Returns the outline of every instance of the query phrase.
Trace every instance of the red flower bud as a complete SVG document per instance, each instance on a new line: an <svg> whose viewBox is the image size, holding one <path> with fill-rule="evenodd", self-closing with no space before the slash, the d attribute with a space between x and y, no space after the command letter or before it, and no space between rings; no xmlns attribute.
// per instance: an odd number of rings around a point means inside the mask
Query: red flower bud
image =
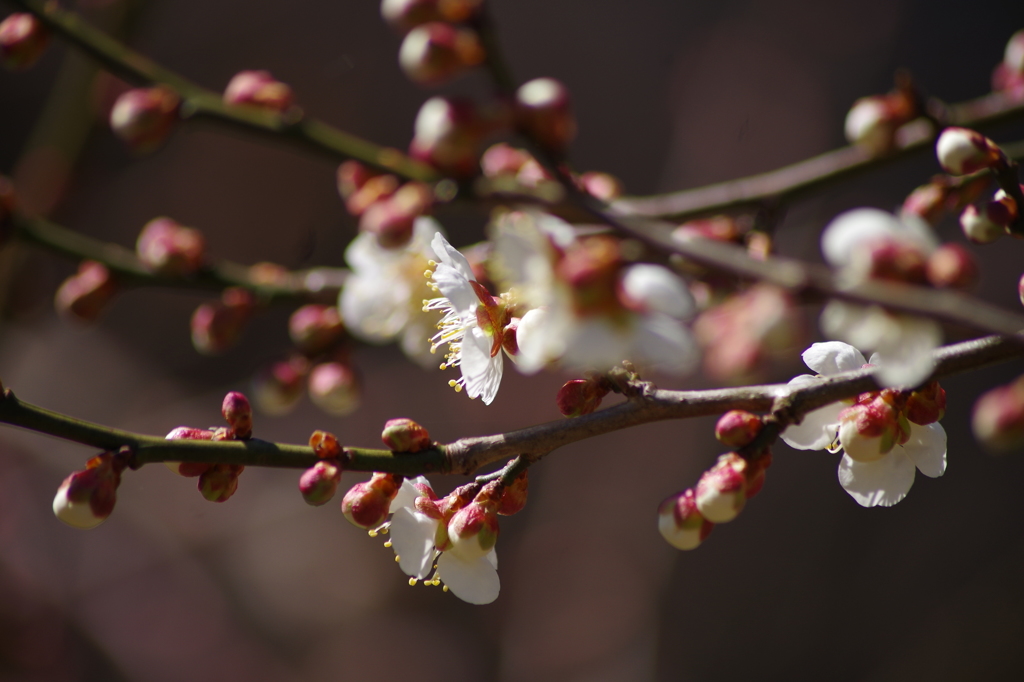
<svg viewBox="0 0 1024 682"><path fill-rule="evenodd" d="M312 506L319 506L325 504L334 496L341 478L341 467L334 462L323 460L316 463L312 468L308 469L302 474L299 484L300 491L306 503Z"/></svg>
<svg viewBox="0 0 1024 682"><path fill-rule="evenodd" d="M214 464L199 476L198 489L205 499L212 502L224 502L236 492L238 485L238 478L244 469L242 465L222 464Z"/></svg>
<svg viewBox="0 0 1024 682"><path fill-rule="evenodd" d="M110 114L110 124L114 133L128 144L132 150L142 153L153 152L160 147L168 136L177 120L180 100L176 94L167 88L159 87L131 90L121 95L114 104Z"/></svg>
<svg viewBox="0 0 1024 682"><path fill-rule="evenodd" d="M623 185L619 179L607 173L601 172L588 172L579 177L579 184L582 189L592 196L602 201L609 202L621 196L623 192Z"/></svg>
<svg viewBox="0 0 1024 682"><path fill-rule="evenodd" d="M55 294L55 307L58 313L86 322L94 322L116 293L118 288L113 276L105 266L95 261L83 261L77 273L66 280Z"/></svg>
<svg viewBox="0 0 1024 682"><path fill-rule="evenodd" d="M937 381L932 381L909 395L905 409L908 420L919 425L927 425L941 420L944 416L946 404L946 393Z"/></svg>
<svg viewBox="0 0 1024 682"><path fill-rule="evenodd" d="M495 481L486 485L471 503L456 512L447 525L447 534L451 544L451 551L457 556L465 561L474 561L488 554L494 548L499 532L497 510L500 485Z"/></svg>
<svg viewBox="0 0 1024 682"><path fill-rule="evenodd" d="M371 529L379 527L385 520L390 510L390 503L398 493L399 485L394 475L383 473L374 473L372 478L366 482L356 484L347 492L342 501L341 508L344 515L352 524L362 528Z"/></svg>
<svg viewBox="0 0 1024 682"><path fill-rule="evenodd" d="M561 82L550 78L539 78L522 85L516 92L516 121L520 129L548 148L558 151L564 150L576 135L576 122L572 112L568 90Z"/></svg>
<svg viewBox="0 0 1024 682"><path fill-rule="evenodd" d="M591 413L599 407L603 398L609 391L604 382L591 379L578 379L566 382L559 391L556 397L556 402L561 413L567 417L575 417Z"/></svg>
<svg viewBox="0 0 1024 682"><path fill-rule="evenodd" d="M4 19L0 24L0 61L6 69L19 70L26 69L33 65L44 52L49 40L49 32L43 24L34 16L28 13L15 13Z"/></svg>
<svg viewBox="0 0 1024 682"><path fill-rule="evenodd" d="M713 523L723 523L733 520L744 507L747 497L746 493L747 483L747 462L735 453L728 453L719 457L715 466L703 474L696 487L695 494L696 505L702 516Z"/></svg>
<svg viewBox="0 0 1024 682"><path fill-rule="evenodd" d="M310 436L309 445L317 456L322 459L336 459L340 457L343 451L335 435L325 431L317 430Z"/></svg>
<svg viewBox="0 0 1024 682"><path fill-rule="evenodd" d="M231 431L230 437L234 439L245 439L251 436L253 423L251 406L245 395L239 392L228 392L222 403L222 415L229 426Z"/></svg>
<svg viewBox="0 0 1024 682"><path fill-rule="evenodd" d="M301 307L294 311L289 319L289 336L298 349L303 352L311 355L323 352L329 349L340 340L344 332L344 327L337 307L318 304L310 304Z"/></svg>
<svg viewBox="0 0 1024 682"><path fill-rule="evenodd" d="M373 203L362 213L359 225L360 230L375 235L380 246L387 249L399 248L408 243L412 236L415 220L429 209L434 200L432 192L423 183L409 182L404 185L392 195Z"/></svg>
<svg viewBox="0 0 1024 682"><path fill-rule="evenodd" d="M501 496L497 510L498 515L509 516L519 512L524 508L528 497L528 468L519 474L510 485L505 488Z"/></svg>
<svg viewBox="0 0 1024 682"><path fill-rule="evenodd" d="M389 449L395 452L401 452L414 453L432 447L433 443L430 438L428 431L418 423L408 418L395 418L387 421L382 432L382 441Z"/></svg>
<svg viewBox="0 0 1024 682"><path fill-rule="evenodd" d="M254 307L254 299L246 289L232 288L222 292L222 300L218 302L203 304L198 307L191 318L191 332L193 344L197 351L206 355L216 355L224 352L238 342L244 329L252 314Z"/></svg>
<svg viewBox="0 0 1024 682"><path fill-rule="evenodd" d="M754 414L741 410L731 410L723 415L716 424L715 435L718 440L729 447L741 448L753 441L763 427L762 419Z"/></svg>
<svg viewBox="0 0 1024 682"><path fill-rule="evenodd" d="M172 471L182 476L189 477L199 476L211 468L214 464L201 462L187 462L165 461L165 465ZM202 429L182 426L174 429L164 437L168 440L182 439L193 440L212 440L215 434L213 430Z"/></svg>
<svg viewBox="0 0 1024 682"><path fill-rule="evenodd" d="M225 90L223 97L224 103L232 105L247 105L284 113L293 103L293 94L291 88L286 84L275 80L268 71L257 70L255 71L242 71L232 77Z"/></svg>
<svg viewBox="0 0 1024 682"><path fill-rule="evenodd" d="M529 153L521 149L514 148L505 143L498 143L488 148L483 154L480 160L482 171L486 177L493 178L504 176L515 176L525 163L533 158Z"/></svg>
<svg viewBox="0 0 1024 682"><path fill-rule="evenodd" d="M72 473L62 483L53 501L53 510L58 519L75 528L88 529L96 527L110 515L116 502L116 490L120 482L120 475L124 465L110 453L104 453L89 460L85 470Z"/></svg>
<svg viewBox="0 0 1024 682"><path fill-rule="evenodd" d="M316 365L309 374L308 385L310 398L315 405L327 413L339 416L345 416L355 411L360 406L361 390L357 376L349 365L339 362L327 362Z"/></svg>
<svg viewBox="0 0 1024 682"><path fill-rule="evenodd" d="M170 276L181 276L195 273L203 266L205 255L205 239L198 230L182 226L171 218L160 217L149 221L143 228L139 235L136 246L136 251L140 259L147 267L160 274Z"/></svg>

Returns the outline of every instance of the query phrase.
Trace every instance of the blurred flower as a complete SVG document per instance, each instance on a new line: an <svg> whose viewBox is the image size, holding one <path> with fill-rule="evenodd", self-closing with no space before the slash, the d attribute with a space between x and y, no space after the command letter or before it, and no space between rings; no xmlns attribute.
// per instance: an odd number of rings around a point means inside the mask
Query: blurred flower
<svg viewBox="0 0 1024 682"><path fill-rule="evenodd" d="M268 71L260 70L238 72L234 75L226 87L223 97L225 103L235 105L247 105L278 112L284 112L290 107L293 101L293 93L290 86L274 79Z"/></svg>

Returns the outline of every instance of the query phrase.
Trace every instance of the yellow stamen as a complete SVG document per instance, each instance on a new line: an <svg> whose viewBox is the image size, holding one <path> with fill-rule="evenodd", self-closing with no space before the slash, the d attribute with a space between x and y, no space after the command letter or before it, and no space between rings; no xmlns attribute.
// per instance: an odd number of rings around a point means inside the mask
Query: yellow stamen
<svg viewBox="0 0 1024 682"><path fill-rule="evenodd" d="M449 587L446 585L443 586L443 591L445 592L449 592Z"/></svg>
<svg viewBox="0 0 1024 682"><path fill-rule="evenodd" d="M418 582L416 578L410 578L409 581L409 585L411 586L415 586L417 583Z"/></svg>
<svg viewBox="0 0 1024 682"><path fill-rule="evenodd" d="M377 529L372 529L368 531L368 533L369 537L373 538L377 537L378 533Z"/></svg>
<svg viewBox="0 0 1024 682"><path fill-rule="evenodd" d="M384 544L385 548L391 548L392 546L392 542L390 541L386 541Z"/></svg>

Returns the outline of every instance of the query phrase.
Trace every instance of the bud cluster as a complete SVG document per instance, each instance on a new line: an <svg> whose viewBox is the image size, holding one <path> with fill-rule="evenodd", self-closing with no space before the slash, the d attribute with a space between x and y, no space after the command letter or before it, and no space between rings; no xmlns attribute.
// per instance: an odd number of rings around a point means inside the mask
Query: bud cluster
<svg viewBox="0 0 1024 682"><path fill-rule="evenodd" d="M479 35L473 27L465 24L475 18L483 0L381 0L381 15L389 25L404 36L399 52L399 64L410 80L425 86L435 86L449 81L484 61L485 53Z"/></svg>
<svg viewBox="0 0 1024 682"><path fill-rule="evenodd" d="M429 211L434 202L433 192L425 185L418 182L409 182L400 185L396 175L375 173L356 161L347 161L339 166L337 174L338 190L351 214L358 217L360 230L374 235L379 245L386 249L394 249L404 246L411 239L415 220Z"/></svg>
<svg viewBox="0 0 1024 682"><path fill-rule="evenodd" d="M857 100L847 114L844 126L845 136L849 142L862 148L872 156L882 156L893 150L897 144L897 133L900 127L912 120L919 114L915 95L909 87L899 87L889 94L869 96Z"/></svg>
<svg viewBox="0 0 1024 682"><path fill-rule="evenodd" d="M318 430L313 433L309 440L309 445L320 459L314 466L306 470L300 478L299 488L305 502L312 506L321 506L332 499L340 482L342 467L340 460L343 450L334 434Z"/></svg>
<svg viewBox="0 0 1024 682"><path fill-rule="evenodd" d="M838 439L844 451L852 460L863 463L877 461L887 454L897 445L904 445L911 436L911 423L923 426L938 422L945 414L946 394L937 381L932 381L916 390L907 392L893 389L863 393L854 400L853 404L839 412L839 424Z"/></svg>
<svg viewBox="0 0 1024 682"><path fill-rule="evenodd" d="M562 191L560 184L527 150L513 147L502 142L489 146L480 157L480 165L483 176L489 181L489 189L501 192L515 192L528 187L543 196L559 196ZM619 179L607 173L596 171L590 171L579 175L573 173L572 178L579 189L602 201L610 202L622 195L623 187Z"/></svg>

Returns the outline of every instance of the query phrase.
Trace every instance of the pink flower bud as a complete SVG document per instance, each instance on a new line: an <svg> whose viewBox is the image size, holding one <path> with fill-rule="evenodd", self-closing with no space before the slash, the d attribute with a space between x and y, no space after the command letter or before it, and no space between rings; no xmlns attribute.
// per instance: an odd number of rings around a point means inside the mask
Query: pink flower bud
<svg viewBox="0 0 1024 682"><path fill-rule="evenodd" d="M232 77L225 90L223 97L225 103L231 105L247 105L278 112L285 112L293 103L293 92L287 84L275 80L268 71L257 70L255 71L242 71Z"/></svg>
<svg viewBox="0 0 1024 682"><path fill-rule="evenodd" d="M713 468L705 472L699 480L695 492L695 501L697 508L702 516L713 523L724 523L733 520L742 510L746 502L747 472L747 462L734 452L721 455Z"/></svg>
<svg viewBox="0 0 1024 682"><path fill-rule="evenodd" d="M318 458L325 459L338 459L342 454L343 450L334 434L320 430L316 430L310 435L309 444Z"/></svg>
<svg viewBox="0 0 1024 682"><path fill-rule="evenodd" d="M110 124L114 133L128 144L132 150L142 153L153 152L160 147L168 136L177 120L180 101L179 97L169 89L159 86L154 88L130 90L121 95L114 104L110 114Z"/></svg>
<svg viewBox="0 0 1024 682"><path fill-rule="evenodd" d="M303 358L296 357L285 361L276 362L263 368L253 376L253 394L256 405L263 412L270 415L284 415L293 409L302 395L306 377L309 371L307 361Z"/></svg>
<svg viewBox="0 0 1024 682"><path fill-rule="evenodd" d="M242 288L230 288L223 291L221 301L200 305L193 314L191 321L191 333L193 344L197 351L205 355L216 355L224 352L237 343L254 310L254 300L251 293Z"/></svg>
<svg viewBox="0 0 1024 682"><path fill-rule="evenodd" d="M588 172L579 177L579 184L582 189L589 194L602 201L609 202L621 196L623 192L623 185L619 179L607 173L599 172Z"/></svg>
<svg viewBox="0 0 1024 682"><path fill-rule="evenodd" d="M222 405L222 415L230 428L230 437L234 439L245 439L251 437L253 424L251 406L245 395L239 392L230 392L225 395Z"/></svg>
<svg viewBox="0 0 1024 682"><path fill-rule="evenodd" d="M505 487L504 491L501 496L497 510L497 514L504 516L510 516L519 512L524 508L528 497L528 469L525 469L515 478L511 485Z"/></svg>
<svg viewBox="0 0 1024 682"><path fill-rule="evenodd" d="M980 206L974 204L968 205L961 214L960 219L961 227L965 236L974 243L983 244L991 243L1007 233L1007 229L1014 221L1016 214L1015 203L1012 198L1004 196L1001 200L995 200L986 202Z"/></svg>
<svg viewBox="0 0 1024 682"><path fill-rule="evenodd" d="M213 464L201 462L190 462L164 461L165 465L173 472L182 476L189 477L199 476L211 468ZM212 440L215 434L211 430L182 426L174 429L164 437L168 440L182 439L191 440Z"/></svg>
<svg viewBox="0 0 1024 682"><path fill-rule="evenodd" d="M762 419L754 414L741 410L731 410L720 417L715 427L715 435L718 440L729 447L741 448L753 441L763 427Z"/></svg>
<svg viewBox="0 0 1024 682"><path fill-rule="evenodd" d="M339 362L325 362L315 366L310 373L308 381L309 395L314 404L327 413L339 416L345 416L355 411L360 406L361 392L360 385L355 373L349 365Z"/></svg>
<svg viewBox="0 0 1024 682"><path fill-rule="evenodd" d="M906 418L883 394L844 409L840 413L839 439L845 453L854 461L866 463L876 461L892 450L895 445L905 443L909 435L909 425Z"/></svg>
<svg viewBox="0 0 1024 682"><path fill-rule="evenodd" d="M370 179L379 175L377 172L372 171L360 162L353 160L348 160L339 165L336 175L337 188L340 196L346 201Z"/></svg>
<svg viewBox="0 0 1024 682"><path fill-rule="evenodd" d="M485 56L483 47L476 32L471 29L440 22L432 22L417 26L406 35L399 52L399 64L409 79L421 85L430 86L438 85L448 81L473 66L480 64Z"/></svg>
<svg viewBox="0 0 1024 682"><path fill-rule="evenodd" d="M415 219L424 214L434 202L433 194L423 183L409 182L404 185L393 194L372 204L362 213L359 225L360 230L375 235L380 246L386 249L398 248L407 244L412 237Z"/></svg>
<svg viewBox="0 0 1024 682"><path fill-rule="evenodd" d="M669 497L659 506L658 515L658 525L659 531L668 543L679 550L691 550L697 548L706 538L714 527L713 523L704 518L698 510L693 489L687 489L681 493Z"/></svg>
<svg viewBox="0 0 1024 682"><path fill-rule="evenodd" d="M440 170L462 177L473 175L478 167L477 155L481 137L478 116L475 106L471 101L433 97L424 103L417 114L413 139L410 145L410 153L414 158L432 165Z"/></svg>
<svg viewBox="0 0 1024 682"><path fill-rule="evenodd" d="M182 226L171 218L161 217L149 221L140 232L136 245L136 251L140 259L147 267L160 274L170 276L180 276L192 274L203 266L205 255L205 239L198 230Z"/></svg>
<svg viewBox="0 0 1024 682"><path fill-rule="evenodd" d="M458 557L467 562L475 561L485 556L494 548L499 532L497 510L500 485L495 481L486 485L473 501L455 513L447 525L447 532L451 545L450 551Z"/></svg>
<svg viewBox="0 0 1024 682"><path fill-rule="evenodd" d="M398 493L399 487L397 480L393 475L384 473L374 473L369 481L357 484L350 489L343 498L341 508L345 518L358 527L372 529L379 527L385 520L390 510L390 503Z"/></svg>
<svg viewBox="0 0 1024 682"><path fill-rule="evenodd" d="M845 136L850 143L859 146L874 156L880 156L889 152L895 145L896 130L910 119L904 109L902 99L891 95L865 97L857 100L847 114L844 126Z"/></svg>
<svg viewBox="0 0 1024 682"><path fill-rule="evenodd" d="M300 491L306 503L312 506L319 506L325 504L333 498L339 484L341 476L341 468L333 461L321 460L302 474L299 484Z"/></svg>
<svg viewBox="0 0 1024 682"><path fill-rule="evenodd" d="M909 395L905 409L908 420L914 424L927 425L941 420L944 416L946 404L946 393L937 381L932 381Z"/></svg>
<svg viewBox="0 0 1024 682"><path fill-rule="evenodd" d="M936 153L939 163L946 172L956 176L965 175L993 167L1005 160L1002 151L990 140L976 131L964 128L950 127L943 130L936 143Z"/></svg>
<svg viewBox="0 0 1024 682"><path fill-rule="evenodd" d="M972 418L972 428L976 439L988 449L1001 454L1024 447L1024 383L1019 379L1012 384L995 388L983 394L975 403Z"/></svg>
<svg viewBox="0 0 1024 682"><path fill-rule="evenodd" d="M978 275L978 265L973 255L962 245L954 243L948 243L941 246L930 255L927 264L927 279L933 286L944 288L967 289L977 282Z"/></svg>
<svg viewBox="0 0 1024 682"><path fill-rule="evenodd" d="M381 437L384 444L391 450L395 452L414 453L432 447L433 443L430 438L428 431L418 423L408 418L397 418L386 421Z"/></svg>
<svg viewBox="0 0 1024 682"><path fill-rule="evenodd" d="M66 317L72 317L83 322L94 322L117 292L117 284L113 276L105 266L95 261L83 261L77 273L65 280L55 294L55 307L58 313Z"/></svg>
<svg viewBox="0 0 1024 682"><path fill-rule="evenodd" d="M320 353L329 349L341 339L344 333L344 327L337 307L318 304L311 304L300 307L293 312L289 319L289 335L292 341L300 351L312 355Z"/></svg>
<svg viewBox="0 0 1024 682"><path fill-rule="evenodd" d="M6 69L19 70L26 69L35 63L44 52L49 40L49 32L43 24L34 16L28 13L15 13L4 19L0 24L0 61Z"/></svg>
<svg viewBox="0 0 1024 682"><path fill-rule="evenodd" d="M86 470L74 472L64 480L58 490L53 502L53 510L58 519L70 526L81 529L94 528L104 521L112 512L116 501L116 490L120 482L120 475L124 465L110 453L104 453L89 460Z"/></svg>
<svg viewBox="0 0 1024 682"><path fill-rule="evenodd" d="M950 189L940 182L931 182L918 187L909 194L905 200L900 211L900 215L915 215L933 225L937 224L945 214L949 198Z"/></svg>
<svg viewBox="0 0 1024 682"><path fill-rule="evenodd" d="M604 396L608 394L609 390L605 382L592 379L578 379L566 382L557 393L556 402L561 413L567 417L575 417L591 413L599 407Z"/></svg>
<svg viewBox="0 0 1024 682"><path fill-rule="evenodd" d="M221 503L226 501L236 492L238 485L238 478L244 469L242 465L222 464L214 464L199 476L198 488L203 497L209 501Z"/></svg>
<svg viewBox="0 0 1024 682"><path fill-rule="evenodd" d="M516 120L519 128L543 145L555 151L563 151L576 136L576 122L572 112L568 89L560 82L551 78L540 78L525 83L516 92Z"/></svg>
<svg viewBox="0 0 1024 682"><path fill-rule="evenodd" d="M515 176L525 163L533 159L529 153L521 149L514 148L505 143L498 143L488 148L483 154L480 160L482 171L486 177L495 178L503 176Z"/></svg>
<svg viewBox="0 0 1024 682"><path fill-rule="evenodd" d="M926 281L926 256L918 246L899 239L882 238L878 240L864 242L851 254L848 272L851 277L859 279L880 279L920 284Z"/></svg>

